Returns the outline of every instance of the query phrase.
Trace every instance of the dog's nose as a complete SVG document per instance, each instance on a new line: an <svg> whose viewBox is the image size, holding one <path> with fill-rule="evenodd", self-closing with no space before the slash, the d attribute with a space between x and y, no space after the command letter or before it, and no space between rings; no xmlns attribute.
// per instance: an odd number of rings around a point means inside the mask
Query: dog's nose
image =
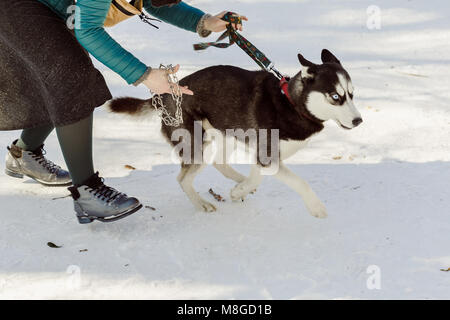
<svg viewBox="0 0 450 320"><path fill-rule="evenodd" d="M359 126L363 121L362 118L355 118L352 122L352 123L354 126L355 127Z"/></svg>

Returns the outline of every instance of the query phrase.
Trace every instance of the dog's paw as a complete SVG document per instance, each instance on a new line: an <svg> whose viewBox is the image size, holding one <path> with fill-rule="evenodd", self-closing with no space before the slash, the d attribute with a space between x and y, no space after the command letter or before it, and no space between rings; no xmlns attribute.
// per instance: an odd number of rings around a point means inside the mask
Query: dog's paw
<svg viewBox="0 0 450 320"><path fill-rule="evenodd" d="M327 215L327 210L324 204L323 204L318 198L314 200L307 203L306 204L308 210L311 215L318 218L323 219L327 218L328 214Z"/></svg>
<svg viewBox="0 0 450 320"><path fill-rule="evenodd" d="M247 185L243 183L239 183L231 190L230 195L232 201L243 201L247 195L251 192L252 192Z"/></svg>
<svg viewBox="0 0 450 320"><path fill-rule="evenodd" d="M204 200L203 200L199 202L197 206L198 208L205 212L212 213L210 212L215 212L217 210L215 206L212 204Z"/></svg>

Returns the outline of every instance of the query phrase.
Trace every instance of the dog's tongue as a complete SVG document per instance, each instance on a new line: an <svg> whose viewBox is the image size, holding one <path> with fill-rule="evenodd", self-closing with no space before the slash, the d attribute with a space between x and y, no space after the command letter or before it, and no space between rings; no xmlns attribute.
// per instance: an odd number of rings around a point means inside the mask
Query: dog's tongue
<svg viewBox="0 0 450 320"><path fill-rule="evenodd" d="M180 0L151 0L151 3L153 7L159 7L168 5L177 4L182 1Z"/></svg>

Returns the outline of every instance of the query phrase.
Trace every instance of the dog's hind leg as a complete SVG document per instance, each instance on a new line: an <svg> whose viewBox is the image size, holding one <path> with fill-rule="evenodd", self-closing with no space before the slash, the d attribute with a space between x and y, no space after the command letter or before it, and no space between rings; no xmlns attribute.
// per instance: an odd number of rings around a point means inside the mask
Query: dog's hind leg
<svg viewBox="0 0 450 320"><path fill-rule="evenodd" d="M238 172L228 164L221 164L213 163L214 167L227 178L239 183L243 182L246 178L246 177Z"/></svg>
<svg viewBox="0 0 450 320"><path fill-rule="evenodd" d="M251 166L251 171L249 177L244 180L236 185L231 191L230 195L233 201L244 199L248 194L255 191L262 181L263 177L261 174L261 167L255 164Z"/></svg>
<svg viewBox="0 0 450 320"><path fill-rule="evenodd" d="M177 178L177 179L181 186L183 190L187 195L196 208L208 212L212 212L216 211L216 207L199 196L199 194L195 190L193 186L193 182L196 175L200 173L205 166L204 164L182 164L182 168L180 173Z"/></svg>
<svg viewBox="0 0 450 320"><path fill-rule="evenodd" d="M326 218L327 216L326 207L311 188L308 183L296 175L291 171L282 163L280 163L279 170L274 176L296 191L302 198L310 214L318 218Z"/></svg>

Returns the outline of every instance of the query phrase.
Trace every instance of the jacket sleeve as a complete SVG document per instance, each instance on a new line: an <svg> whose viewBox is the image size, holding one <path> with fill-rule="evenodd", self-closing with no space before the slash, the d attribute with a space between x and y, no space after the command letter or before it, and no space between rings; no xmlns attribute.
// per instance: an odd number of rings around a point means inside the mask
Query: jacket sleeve
<svg viewBox="0 0 450 320"><path fill-rule="evenodd" d="M166 22L178 27L189 31L196 32L197 26L200 20L205 13L204 12L185 3L181 1L179 4L171 6L165 6L156 8L151 5L151 0L144 0L144 7L147 12L152 15Z"/></svg>
<svg viewBox="0 0 450 320"><path fill-rule="evenodd" d="M75 35L80 44L93 56L102 63L125 79L128 84L135 83L147 71L147 66L117 43L104 29L103 25L110 7L112 0L78 0L76 5L77 7L75 18Z"/></svg>

